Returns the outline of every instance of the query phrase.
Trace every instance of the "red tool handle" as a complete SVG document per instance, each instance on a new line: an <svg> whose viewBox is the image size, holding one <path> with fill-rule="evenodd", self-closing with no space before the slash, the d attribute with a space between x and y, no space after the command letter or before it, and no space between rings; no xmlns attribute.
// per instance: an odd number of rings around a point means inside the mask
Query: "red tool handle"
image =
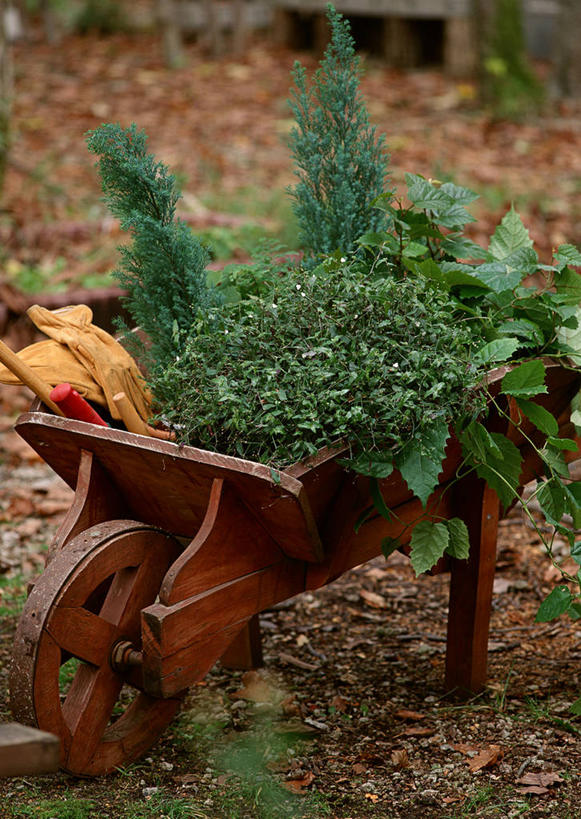
<svg viewBox="0 0 581 819"><path fill-rule="evenodd" d="M53 388L50 394L51 400L60 408L67 418L84 421L102 426L109 426L81 395L68 383L62 383Z"/></svg>

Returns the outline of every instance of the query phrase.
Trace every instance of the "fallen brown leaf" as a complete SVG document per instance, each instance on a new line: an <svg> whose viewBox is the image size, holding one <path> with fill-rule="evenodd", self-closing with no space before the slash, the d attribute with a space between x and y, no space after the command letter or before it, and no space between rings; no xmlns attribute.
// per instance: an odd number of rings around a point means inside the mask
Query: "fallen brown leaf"
<svg viewBox="0 0 581 819"><path fill-rule="evenodd" d="M379 799L379 795L371 793L365 793L365 798L370 800L370 801L374 803L378 801Z"/></svg>
<svg viewBox="0 0 581 819"><path fill-rule="evenodd" d="M304 794L305 789L309 787L315 778L315 776L312 772L308 772L302 777L297 779L293 779L283 782L284 787L293 792L299 794Z"/></svg>
<svg viewBox="0 0 581 819"><path fill-rule="evenodd" d="M554 772L541 772L535 773L534 772L525 774L516 781L516 784L522 786L517 789L521 794L527 794L540 795L548 793L551 786L562 783L564 780L560 775Z"/></svg>
<svg viewBox="0 0 581 819"><path fill-rule="evenodd" d="M391 752L391 760L393 765L397 768L405 768L409 766L409 759L408 754L406 749L397 749Z"/></svg>
<svg viewBox="0 0 581 819"><path fill-rule="evenodd" d="M427 737L433 735L435 732L435 728L431 727L423 726L409 726L403 731L403 735L410 736Z"/></svg>
<svg viewBox="0 0 581 819"><path fill-rule="evenodd" d="M494 766L496 764L502 759L503 752L500 746L492 745L487 748L483 749L475 756L468 761L469 770L473 773L482 769Z"/></svg>
<svg viewBox="0 0 581 819"><path fill-rule="evenodd" d="M371 607L376 608L382 609L387 607L387 602L385 598L377 593L373 592L364 589L360 591L360 595L364 602Z"/></svg>
<svg viewBox="0 0 581 819"><path fill-rule="evenodd" d="M330 705L334 708L341 713L345 713L347 709L348 705L348 700L344 697L340 695L335 695L331 701Z"/></svg>
<svg viewBox="0 0 581 819"><path fill-rule="evenodd" d="M356 763L352 766L352 770L355 775L360 775L366 772L367 768L367 766L361 763Z"/></svg>
<svg viewBox="0 0 581 819"><path fill-rule="evenodd" d="M401 709L396 712L394 716L399 719L418 720L426 719L426 715L412 710L405 709Z"/></svg>

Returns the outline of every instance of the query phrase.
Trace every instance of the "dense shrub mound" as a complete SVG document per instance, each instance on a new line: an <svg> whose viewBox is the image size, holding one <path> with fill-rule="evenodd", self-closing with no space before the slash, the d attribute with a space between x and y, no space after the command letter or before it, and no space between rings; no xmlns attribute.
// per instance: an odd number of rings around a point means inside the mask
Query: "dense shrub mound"
<svg viewBox="0 0 581 819"><path fill-rule="evenodd" d="M200 313L182 356L158 376L152 387L182 442L279 466L295 461L338 439L345 439L357 449L393 455L409 438L421 438L426 429L459 416L473 398L465 388L476 376L476 368L468 363L473 338L467 323L452 321L454 306L448 295L419 278L374 277L357 260L330 260L312 273L298 269L278 279L266 296Z"/></svg>

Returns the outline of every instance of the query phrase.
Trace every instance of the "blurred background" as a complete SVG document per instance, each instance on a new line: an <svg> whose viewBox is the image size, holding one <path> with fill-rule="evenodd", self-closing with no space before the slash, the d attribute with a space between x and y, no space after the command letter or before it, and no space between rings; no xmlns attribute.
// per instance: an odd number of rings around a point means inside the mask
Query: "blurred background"
<svg viewBox="0 0 581 819"><path fill-rule="evenodd" d="M117 295L110 276L122 236L103 205L92 158L85 147L85 132L109 120L146 129L151 150L174 171L184 191L179 213L210 246L214 265L247 258L259 239L270 235L292 249L297 236L286 188L294 179L286 138L293 123L287 103L294 60L314 69L327 43L324 0L12 0L0 0L0 334L11 338L14 348L29 342L20 317L27 304L39 301L49 307L83 299L78 288L89 288L106 308ZM386 136L391 156L392 184L401 191L406 170L457 183L478 191L472 237L483 243L512 202L522 214L544 262L550 260L552 247L564 242L581 243L581 2L569 0L336 0L335 7L350 19L364 69L362 87L372 122Z"/></svg>

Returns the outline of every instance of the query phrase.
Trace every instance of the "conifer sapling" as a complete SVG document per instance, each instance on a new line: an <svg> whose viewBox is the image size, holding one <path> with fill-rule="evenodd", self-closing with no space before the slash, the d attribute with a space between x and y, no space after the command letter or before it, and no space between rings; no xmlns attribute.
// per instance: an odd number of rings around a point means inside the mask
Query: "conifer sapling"
<svg viewBox="0 0 581 819"><path fill-rule="evenodd" d="M206 285L207 252L186 224L174 216L180 193L175 179L164 164L146 150L147 135L134 125L124 129L118 124L108 123L87 134L88 149L99 157L97 165L106 202L114 216L119 218L122 228L131 234L132 244L120 248L121 258L119 268L113 272L122 287L127 289L126 306L136 324L145 332L151 344L147 351L142 344L137 352L147 366L165 368L179 353L185 336L191 325L197 308L206 306L211 300L211 292Z"/></svg>
<svg viewBox="0 0 581 819"><path fill-rule="evenodd" d="M294 200L293 208L298 220L301 243L308 261L313 262L317 256L336 252L347 253L356 248L356 240L367 231L381 230L385 222L385 213L373 208L371 203L384 192L389 158L384 149L384 138L376 136L375 128L370 126L367 110L359 89L361 70L349 24L330 4L326 9L331 31L331 41L309 88L305 68L297 62L292 73L295 83L289 103L297 124L291 133L290 146L299 182L290 192Z"/></svg>

